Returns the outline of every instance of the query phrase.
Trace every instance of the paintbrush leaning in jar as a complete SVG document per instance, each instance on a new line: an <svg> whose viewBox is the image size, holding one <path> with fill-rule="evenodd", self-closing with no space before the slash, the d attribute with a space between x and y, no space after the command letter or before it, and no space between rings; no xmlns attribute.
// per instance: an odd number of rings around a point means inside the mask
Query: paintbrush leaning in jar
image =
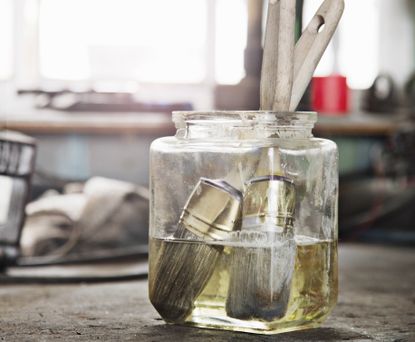
<svg viewBox="0 0 415 342"><path fill-rule="evenodd" d="M241 236L245 232L254 232L259 235L260 243L249 245L245 248L235 248L232 255L230 283L226 305L226 312L231 317L244 320L253 319L269 321L285 316L290 294L291 278L294 268L294 260L296 248L294 237L295 186L292 180L282 176L284 172L280 166L279 147L273 147L272 153L274 160L272 167L264 172L265 176L248 181L244 197L244 203ZM308 84L340 20L344 7L344 0L328 0L324 1L294 48L295 0L269 0L261 83L261 110L279 112L295 111ZM268 149L264 148L264 157L268 154Z"/></svg>
<svg viewBox="0 0 415 342"><path fill-rule="evenodd" d="M203 290L212 275L223 249L223 246L211 245L206 242L226 239L231 232L240 229L240 222L242 206L242 194L236 189L223 180L212 180L201 178L191 194L183 211L176 231L171 242L165 241L158 252L154 272L149 281L150 300L159 313L166 321L178 323L183 322L192 312L194 308L194 302Z"/></svg>
<svg viewBox="0 0 415 342"><path fill-rule="evenodd" d="M248 244L242 243L241 248L233 248L231 260L230 283L226 305L227 316L243 320L256 319L270 321L281 318L285 315L290 294L291 278L293 272L296 247L293 237L293 226L295 203L295 185L290 179L281 176L280 155L278 148L272 148L271 155L268 154L269 149L264 147L256 177L248 181L244 196L243 217L241 235L249 235ZM269 4L266 30L261 82L261 110L267 111L288 112L293 84L295 13L295 1L287 0L270 0ZM256 235L258 242L250 241Z"/></svg>

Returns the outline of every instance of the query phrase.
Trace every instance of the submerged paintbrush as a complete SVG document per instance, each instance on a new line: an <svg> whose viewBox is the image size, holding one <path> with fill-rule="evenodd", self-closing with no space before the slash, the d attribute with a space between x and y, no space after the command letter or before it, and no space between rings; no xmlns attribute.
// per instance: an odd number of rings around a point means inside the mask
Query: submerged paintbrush
<svg viewBox="0 0 415 342"><path fill-rule="evenodd" d="M231 232L239 229L242 206L242 194L226 182L222 180L212 180L201 178L189 198L180 218L177 230L173 236L172 240L165 240L157 254L157 259L150 275L149 283L150 299L153 305L164 319L169 322L183 322L193 311L195 301L203 290L212 275L218 260L223 250L222 246L209 244L209 241L226 239Z"/></svg>
<svg viewBox="0 0 415 342"><path fill-rule="evenodd" d="M264 176L249 181L244 197L243 219L241 235L246 234L254 238L243 243L241 247L233 248L231 266L230 283L226 305L226 312L231 317L239 319L258 319L266 321L272 321L285 315L290 293L291 279L293 270L296 247L293 237L293 218L295 206L295 187L292 181L282 176Z"/></svg>

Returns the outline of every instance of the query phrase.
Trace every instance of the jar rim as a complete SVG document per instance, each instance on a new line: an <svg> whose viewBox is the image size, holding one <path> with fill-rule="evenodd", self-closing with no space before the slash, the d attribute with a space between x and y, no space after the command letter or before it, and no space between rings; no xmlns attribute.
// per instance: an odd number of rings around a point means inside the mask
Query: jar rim
<svg viewBox="0 0 415 342"><path fill-rule="evenodd" d="M245 124L250 125L254 123L282 125L305 126L305 127L313 125L317 122L317 112L311 112L302 111L296 112L286 112L264 111L258 111L174 111L172 117L173 122L177 125L180 126L187 122L194 122L200 124L204 123L209 124L219 123L222 124L226 123L233 124Z"/></svg>

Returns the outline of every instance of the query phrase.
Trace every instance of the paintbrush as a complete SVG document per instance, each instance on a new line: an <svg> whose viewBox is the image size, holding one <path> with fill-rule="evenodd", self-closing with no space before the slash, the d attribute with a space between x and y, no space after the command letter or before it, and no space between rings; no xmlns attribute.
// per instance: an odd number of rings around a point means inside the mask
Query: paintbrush
<svg viewBox="0 0 415 342"><path fill-rule="evenodd" d="M244 197L243 222L241 234L254 232L261 237L262 243L258 244L253 243L233 248L228 296L226 304L226 311L229 316L240 319L257 319L269 321L284 316L288 301L291 276L294 244L292 238L292 224L295 201L295 185L286 178L276 175L281 173L279 162L279 152L277 148L264 148L256 175L264 177L255 178L248 182ZM295 0L269 0L261 81L261 110L270 110L285 113L289 108L293 80L295 25ZM261 167L265 172L259 174ZM273 174L269 175L270 170Z"/></svg>
<svg viewBox="0 0 415 342"><path fill-rule="evenodd" d="M177 230L170 241L165 240L157 253L157 258L150 274L149 285L150 299L155 308L167 322L184 322L194 309L194 302L203 290L212 275L223 249L223 246L209 244L209 241L226 239L230 233L240 228L240 222L242 206L242 194L228 183L222 180L212 180L201 178L191 194L181 215Z"/></svg>
<svg viewBox="0 0 415 342"><path fill-rule="evenodd" d="M244 195L243 221L241 234L252 231L262 235L263 248L260 244L251 248L234 248L231 265L231 279L226 306L226 310L229 316L241 319L258 319L268 321L284 317L290 292L291 275L294 267L295 245L293 238L293 219L295 203L295 186L288 178L276 176L282 174L279 149L276 147L264 149L262 160L256 174L264 176L248 182L248 187ZM344 8L344 0L325 0L298 42L293 57L294 23L295 1L270 0L269 5L265 41L261 86L261 109L283 112L295 110L329 41L334 33ZM267 163L268 170L263 166ZM271 177L266 175L272 172Z"/></svg>
<svg viewBox="0 0 415 342"><path fill-rule="evenodd" d="M235 247L232 252L230 282L226 306L226 312L231 317L244 320L255 319L270 321L283 317L286 312L289 296L296 248L293 236L293 226L295 203L295 187L292 181L282 176L265 176L253 179L247 183L247 189L244 195L243 218L241 236L244 232L248 236L254 237L253 241L244 241L240 247Z"/></svg>

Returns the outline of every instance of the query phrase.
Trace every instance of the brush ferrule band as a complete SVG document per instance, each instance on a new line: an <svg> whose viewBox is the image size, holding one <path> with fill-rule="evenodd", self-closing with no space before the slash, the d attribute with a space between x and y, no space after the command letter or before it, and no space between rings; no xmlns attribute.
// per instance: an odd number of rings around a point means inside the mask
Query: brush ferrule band
<svg viewBox="0 0 415 342"><path fill-rule="evenodd" d="M242 206L243 196L239 191L223 180L212 180L201 178L190 196L188 201L181 215L179 224L200 238L215 240L224 240L229 234L229 233L240 228L240 219L242 211Z"/></svg>

